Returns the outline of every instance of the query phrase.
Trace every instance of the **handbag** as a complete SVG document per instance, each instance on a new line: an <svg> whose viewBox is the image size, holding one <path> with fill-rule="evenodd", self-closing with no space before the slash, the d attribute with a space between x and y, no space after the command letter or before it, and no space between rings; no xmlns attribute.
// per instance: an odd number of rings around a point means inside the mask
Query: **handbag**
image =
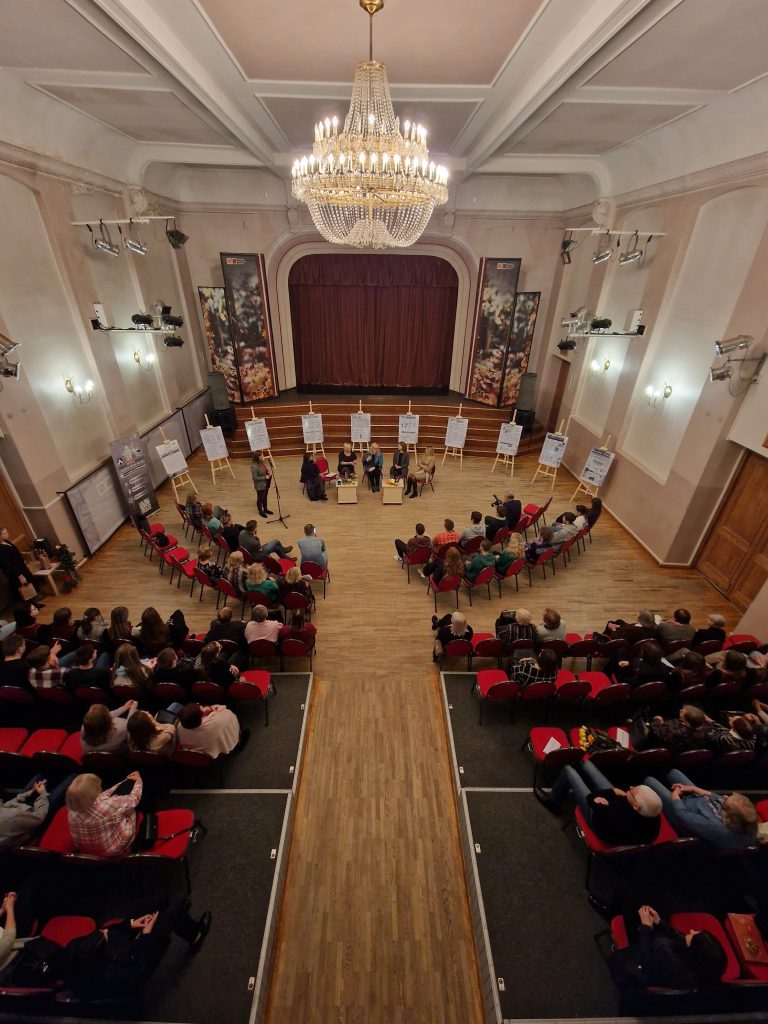
<svg viewBox="0 0 768 1024"><path fill-rule="evenodd" d="M25 583L19 586L19 594L22 599L26 601L34 600L37 596L37 590L33 583Z"/></svg>
<svg viewBox="0 0 768 1024"><path fill-rule="evenodd" d="M138 850L143 851L149 849L157 842L158 836L158 819L156 813L152 812L148 812L144 814L140 824L137 829L136 835L134 841L134 847Z"/></svg>

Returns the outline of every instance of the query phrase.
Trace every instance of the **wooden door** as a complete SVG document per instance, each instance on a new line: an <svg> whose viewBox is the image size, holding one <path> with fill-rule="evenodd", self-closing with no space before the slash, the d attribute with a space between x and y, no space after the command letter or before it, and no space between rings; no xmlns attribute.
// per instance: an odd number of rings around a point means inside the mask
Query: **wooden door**
<svg viewBox="0 0 768 1024"><path fill-rule="evenodd" d="M556 431L558 427L558 419L570 369L570 362L563 360L559 360L560 363L556 385L547 423L547 431L552 432Z"/></svg>
<svg viewBox="0 0 768 1024"><path fill-rule="evenodd" d="M768 577L768 459L749 452L734 481L696 561L696 566L701 573L730 599L738 609L745 611Z"/></svg>

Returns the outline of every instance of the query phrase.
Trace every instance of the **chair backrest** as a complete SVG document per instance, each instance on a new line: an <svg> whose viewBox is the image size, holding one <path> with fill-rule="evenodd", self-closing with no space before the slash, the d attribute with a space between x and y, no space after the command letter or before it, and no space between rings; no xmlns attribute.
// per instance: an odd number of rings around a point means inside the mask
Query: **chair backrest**
<svg viewBox="0 0 768 1024"><path fill-rule="evenodd" d="M598 644L597 652L597 656L601 658L607 658L616 657L627 650L628 644L626 640L619 638L610 640L602 644Z"/></svg>
<svg viewBox="0 0 768 1024"><path fill-rule="evenodd" d="M238 595L233 585L227 580L221 577L216 584L216 589L227 596L237 599Z"/></svg>
<svg viewBox="0 0 768 1024"><path fill-rule="evenodd" d="M638 686L632 691L631 698L633 702L660 701L664 700L668 695L668 690L665 682L661 681L649 681Z"/></svg>
<svg viewBox="0 0 768 1024"><path fill-rule="evenodd" d="M556 693L555 682L540 681L531 683L522 690L521 696L524 701L547 700Z"/></svg>
<svg viewBox="0 0 768 1024"><path fill-rule="evenodd" d="M720 651L723 646L722 642L718 640L709 640L701 643L692 649L703 656Z"/></svg>
<svg viewBox="0 0 768 1024"><path fill-rule="evenodd" d="M734 650L743 653L749 653L760 646L760 642L755 636L748 634L733 634L726 639L723 645L723 650Z"/></svg>
<svg viewBox="0 0 768 1024"><path fill-rule="evenodd" d="M273 641L265 639L259 639L249 642L248 647L249 653L255 657L264 658L276 657L278 652L277 644Z"/></svg>
<svg viewBox="0 0 768 1024"><path fill-rule="evenodd" d="M183 643L183 649L185 654L189 656L197 656L204 645L204 639L194 636L187 636Z"/></svg>
<svg viewBox="0 0 768 1024"><path fill-rule="evenodd" d="M90 751L83 754L81 758L81 766L87 770L95 774L119 772L124 770L125 766L125 760L120 756L112 752L100 751Z"/></svg>
<svg viewBox="0 0 768 1024"><path fill-rule="evenodd" d="M533 525L533 518L529 515L522 513L516 525L512 531L514 533L522 534L526 530Z"/></svg>
<svg viewBox="0 0 768 1024"><path fill-rule="evenodd" d="M201 523L199 529L202 535L207 538L210 542L214 542L213 536L209 528L203 523Z"/></svg>
<svg viewBox="0 0 768 1024"><path fill-rule="evenodd" d="M631 693L631 687L626 683L619 683L608 686L601 690L596 694L594 699L596 703L610 705L624 702L628 699Z"/></svg>
<svg viewBox="0 0 768 1024"><path fill-rule="evenodd" d="M213 583L206 573L196 565L194 569L194 574L195 580L201 584L201 586L213 587Z"/></svg>
<svg viewBox="0 0 768 1024"><path fill-rule="evenodd" d="M324 474L328 472L329 466L328 462L326 458L321 456L316 459L316 464L321 474Z"/></svg>
<svg viewBox="0 0 768 1024"><path fill-rule="evenodd" d="M306 644L299 639L292 638L288 638L281 643L280 650L281 654L286 657L298 658L309 657L310 652Z"/></svg>
<svg viewBox="0 0 768 1024"><path fill-rule="evenodd" d="M300 568L302 575L308 575L315 579L322 579L326 568L313 561L302 561Z"/></svg>
<svg viewBox="0 0 768 1024"><path fill-rule="evenodd" d="M112 703L112 695L97 686L83 685L76 688L74 692L75 698L79 701L90 704L96 703L108 706Z"/></svg>
<svg viewBox="0 0 768 1024"><path fill-rule="evenodd" d="M223 687L210 681L201 681L193 684L192 689L192 695L200 700L223 703L226 702L226 692Z"/></svg>
<svg viewBox="0 0 768 1024"><path fill-rule="evenodd" d="M714 754L711 750L703 749L692 749L678 753L675 757L675 764L679 767L688 767L706 764L713 760Z"/></svg>
<svg viewBox="0 0 768 1024"><path fill-rule="evenodd" d="M22 704L32 704L36 701L34 695L21 687L9 686L0 686L0 701L5 703Z"/></svg>
<svg viewBox="0 0 768 1024"><path fill-rule="evenodd" d="M215 543L227 554L231 554L231 549L229 544L220 532L215 538Z"/></svg>
<svg viewBox="0 0 768 1024"><path fill-rule="evenodd" d="M404 559L408 564L413 565L425 564L429 561L430 551L428 546L419 546L410 551L405 554Z"/></svg>
<svg viewBox="0 0 768 1024"><path fill-rule="evenodd" d="M243 555L245 565L249 565L253 563L254 560L252 555L245 548L241 547L237 550Z"/></svg>
<svg viewBox="0 0 768 1024"><path fill-rule="evenodd" d="M270 554L265 557L264 558L262 563L266 571L274 575L283 576L284 572L279 560Z"/></svg>
<svg viewBox="0 0 768 1024"><path fill-rule="evenodd" d="M462 545L461 549L465 555L473 554L479 551L481 545L483 540L483 536L477 536Z"/></svg>
<svg viewBox="0 0 768 1024"><path fill-rule="evenodd" d="M505 680L494 684L486 691L485 699L491 701L503 701L515 699L518 696L519 690L518 684L509 680Z"/></svg>
<svg viewBox="0 0 768 1024"><path fill-rule="evenodd" d="M501 545L505 544L511 535L511 531L504 527L500 527L492 539L492 545L501 544Z"/></svg>
<svg viewBox="0 0 768 1024"><path fill-rule="evenodd" d="M498 638L492 637L478 641L474 649L474 655L477 657L499 657L503 654L504 646Z"/></svg>
<svg viewBox="0 0 768 1024"><path fill-rule="evenodd" d="M69 704L74 703L75 699L73 695L63 687L50 687L48 688L40 688L36 691L39 700L47 703L62 704Z"/></svg>
<svg viewBox="0 0 768 1024"><path fill-rule="evenodd" d="M296 592L287 592L284 596L283 601L283 605L286 610L306 610L309 606L309 601L303 594Z"/></svg>
<svg viewBox="0 0 768 1024"><path fill-rule="evenodd" d="M156 683L152 690L153 696L162 701L177 701L186 703L187 699L187 693L185 688L177 683L168 681Z"/></svg>
<svg viewBox="0 0 768 1024"><path fill-rule="evenodd" d="M508 578L516 576L521 572L525 565L525 559L521 557L512 562L505 571L504 578Z"/></svg>
<svg viewBox="0 0 768 1024"><path fill-rule="evenodd" d="M444 576L441 580L436 589L440 592L450 592L458 589L463 578L459 576Z"/></svg>
<svg viewBox="0 0 768 1024"><path fill-rule="evenodd" d="M494 579L496 574L495 570L495 566L484 567L474 580L475 581L466 580L467 583L472 586L479 586L487 584Z"/></svg>
<svg viewBox="0 0 768 1024"><path fill-rule="evenodd" d="M449 548L454 547L458 548L459 546L458 542L451 542L439 545L435 550L435 559L440 562L444 561L447 552Z"/></svg>
<svg viewBox="0 0 768 1024"><path fill-rule="evenodd" d="M189 768L207 768L213 763L214 759L211 755L205 752L178 747L171 758L172 762Z"/></svg>
<svg viewBox="0 0 768 1024"><path fill-rule="evenodd" d="M548 650L554 652L561 659L568 651L568 645L565 640L557 639L550 639L538 642L537 641L536 648L538 652Z"/></svg>
<svg viewBox="0 0 768 1024"><path fill-rule="evenodd" d="M277 608L279 603L270 601L270 599L264 594L258 591L247 591L247 599L250 606L253 607L261 605L269 609Z"/></svg>
<svg viewBox="0 0 768 1024"><path fill-rule="evenodd" d="M471 652L472 646L470 641L458 638L448 642L445 646L443 652L444 656L449 657L463 657Z"/></svg>

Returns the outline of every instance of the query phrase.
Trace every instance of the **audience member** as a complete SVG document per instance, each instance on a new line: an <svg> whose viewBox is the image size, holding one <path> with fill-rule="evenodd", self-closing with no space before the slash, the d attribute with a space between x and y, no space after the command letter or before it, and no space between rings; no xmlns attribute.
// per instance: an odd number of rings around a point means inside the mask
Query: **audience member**
<svg viewBox="0 0 768 1024"><path fill-rule="evenodd" d="M28 585L37 586L31 570L25 562L19 549L11 542L8 528L2 527L0 531L0 570L6 577L13 597L19 599L21 586Z"/></svg>
<svg viewBox="0 0 768 1024"><path fill-rule="evenodd" d="M488 539L483 539L480 548L465 565L465 575L468 580L472 581L476 580L479 574L485 569L491 567L495 568L496 562L496 558L491 551L491 543Z"/></svg>
<svg viewBox="0 0 768 1024"><path fill-rule="evenodd" d="M532 616L528 609L520 608L514 611L502 610L495 624L495 636L506 645L525 640L530 641L530 648L522 648L521 651L533 650L535 639L535 630L531 622ZM516 652L518 657L523 655Z"/></svg>
<svg viewBox="0 0 768 1024"><path fill-rule="evenodd" d="M93 643L84 643L74 652L75 664L68 672L65 680L67 688L73 693L80 687L93 687L105 689L111 684L111 673L109 668L97 668L96 648Z"/></svg>
<svg viewBox="0 0 768 1024"><path fill-rule="evenodd" d="M466 621L465 616L461 613L457 611L447 614L440 619L436 616L432 616L432 628L436 639L433 648L433 661L437 661L447 645L454 640L464 640L471 641L473 630Z"/></svg>
<svg viewBox="0 0 768 1024"><path fill-rule="evenodd" d="M324 500L328 500L326 494L326 483L317 464L308 453L304 453L300 476L300 482L304 485L309 501Z"/></svg>
<svg viewBox="0 0 768 1024"><path fill-rule="evenodd" d="M191 492L187 495L185 507L185 513L195 528L198 532L203 520L203 507L196 492Z"/></svg>
<svg viewBox="0 0 768 1024"><path fill-rule="evenodd" d="M290 613L288 623L280 628L277 639L279 643L289 639L299 639L307 646L308 650L314 649L317 631L316 627L311 622L307 622L303 610L297 609Z"/></svg>
<svg viewBox="0 0 768 1024"><path fill-rule="evenodd" d="M694 627L690 624L691 620L691 612L684 608L678 608L673 613L672 619L662 619L657 626L656 635L661 642L666 644L677 641L684 641L690 643L695 633Z"/></svg>
<svg viewBox="0 0 768 1024"><path fill-rule="evenodd" d="M98 646L100 644L108 626L99 609L94 607L90 607L85 610L76 630L76 639L81 643L89 642Z"/></svg>
<svg viewBox="0 0 768 1024"><path fill-rule="evenodd" d="M282 602L286 595L291 593L295 593L299 594L307 600L310 612L314 610L316 603L316 599L310 583L302 577L300 569L294 565L286 574L283 581L280 582L280 599Z"/></svg>
<svg viewBox="0 0 768 1024"><path fill-rule="evenodd" d="M179 711L177 738L180 747L207 754L213 758L230 754L239 746L244 746L250 733L244 729L241 735L240 724L235 714L223 705L202 706L197 703L187 703Z"/></svg>
<svg viewBox="0 0 768 1024"><path fill-rule="evenodd" d="M579 532L579 528L576 524L576 515L572 512L568 512L563 515L563 521L560 523L556 523L551 527L553 535L552 543L557 552L566 543L577 536Z"/></svg>
<svg viewBox="0 0 768 1024"><path fill-rule="evenodd" d="M582 504L577 504L575 507L575 513L574 524L578 530L581 530L587 523L588 508ZM555 524L561 524L565 522L567 513L563 513L555 519Z"/></svg>
<svg viewBox="0 0 768 1024"><path fill-rule="evenodd" d="M257 499L257 510L259 515L265 518L273 512L267 506L269 488L271 484L272 473L265 459L262 451L255 451L252 457L251 464L251 474Z"/></svg>
<svg viewBox="0 0 768 1024"><path fill-rule="evenodd" d="M242 620L234 618L231 607L225 606L219 610L216 618L211 621L209 629L204 638L205 644L214 641L220 642L226 640L235 642L244 650L244 636L245 624Z"/></svg>
<svg viewBox="0 0 768 1024"><path fill-rule="evenodd" d="M244 550L256 561L261 561L270 554L274 554L281 558L285 558L293 549L292 545L285 546L277 539L261 544L257 535L257 521L252 519L248 521L239 536L239 547Z"/></svg>
<svg viewBox="0 0 768 1024"><path fill-rule="evenodd" d="M459 539L460 545L465 546L477 538L485 538L485 530L483 524L483 518L481 512L477 511L472 511L470 518L470 524L462 530Z"/></svg>
<svg viewBox="0 0 768 1024"><path fill-rule="evenodd" d="M370 483L371 491L375 493L379 491L381 486L381 480L383 473L383 455L378 444L374 441L363 455L362 462L363 470L367 477Z"/></svg>
<svg viewBox="0 0 768 1024"><path fill-rule="evenodd" d="M71 609L67 607L62 607L55 610L53 614L51 626L52 638L61 642L62 648L66 646L69 650L69 644L75 632L75 626L73 622Z"/></svg>
<svg viewBox="0 0 768 1024"><path fill-rule="evenodd" d="M205 573L214 587L223 574L223 570L212 557L212 549L208 544L204 544L198 549L197 568Z"/></svg>
<svg viewBox="0 0 768 1024"><path fill-rule="evenodd" d="M246 578L246 591L261 594L271 606L275 604L279 601L279 586L271 576L267 573L262 563L254 562L248 568Z"/></svg>
<svg viewBox="0 0 768 1024"><path fill-rule="evenodd" d="M435 558L431 561L418 568L419 574L426 578L431 576L437 586L445 577L463 577L465 570L464 562L458 548L450 545L445 554L445 559L441 562Z"/></svg>
<svg viewBox="0 0 768 1024"><path fill-rule="evenodd" d="M536 540L530 543L525 546L525 559L529 564L534 565L539 558L553 547L554 539L554 535L550 527L544 526L540 530Z"/></svg>
<svg viewBox="0 0 768 1024"><path fill-rule="evenodd" d="M222 655L222 649L220 643L212 640L204 646L195 662L195 668L200 674L202 680L212 682L226 690L227 690L233 681L239 678L240 671L237 665L233 664ZM254 613L260 610L266 614L266 609L262 606L254 607Z"/></svg>
<svg viewBox="0 0 768 1024"><path fill-rule="evenodd" d="M209 502L204 502L202 508L202 523L210 532L213 538L217 536L222 527L221 521L213 515L213 505Z"/></svg>
<svg viewBox="0 0 768 1024"><path fill-rule="evenodd" d="M220 532L220 536L225 542L230 552L236 551L239 546L239 537L244 528L243 524L233 522L231 514L225 510L221 515L222 528Z"/></svg>
<svg viewBox="0 0 768 1024"><path fill-rule="evenodd" d="M396 560L401 562L405 554L410 554L417 548L431 548L432 542L431 538L425 533L425 526L421 523L417 523L415 527L415 535L410 540L406 542L400 539L394 541L398 554L394 556Z"/></svg>
<svg viewBox="0 0 768 1024"><path fill-rule="evenodd" d="M238 597L244 598L246 594L246 569L244 565L244 555L239 551L232 551L227 560L224 577L233 587Z"/></svg>
<svg viewBox="0 0 768 1024"><path fill-rule="evenodd" d="M24 638L17 633L12 633L2 641L3 660L0 666L0 685L19 687L25 689L29 689L29 666L25 658L26 642Z"/></svg>
<svg viewBox="0 0 768 1024"><path fill-rule="evenodd" d="M152 753L169 758L174 752L176 745L176 728L172 723L160 723L148 712L141 710L136 710L129 718L127 722L128 745L131 752Z"/></svg>
<svg viewBox="0 0 768 1024"><path fill-rule="evenodd" d="M757 813L753 804L743 794L720 795L697 787L681 771L674 769L668 775L671 791L655 778L647 778L644 783L657 794L663 805L664 811L674 828L699 837L720 849L743 849L757 844Z"/></svg>
<svg viewBox="0 0 768 1024"><path fill-rule="evenodd" d="M521 691L534 683L554 683L557 678L559 663L558 657L553 651L546 649L541 651L534 657L524 657L515 663L510 673L510 679L518 684Z"/></svg>
<svg viewBox="0 0 768 1024"><path fill-rule="evenodd" d="M725 620L723 616L714 612L707 617L707 623L706 627L695 631L691 640L691 647L695 648L706 642L713 641L724 643L726 637L725 624Z"/></svg>
<svg viewBox="0 0 768 1024"><path fill-rule="evenodd" d="M31 837L36 830L51 820L54 815L63 805L67 788L76 775L71 774L48 794L47 782L42 775L37 775L24 785L19 793L0 805L0 851L5 851L21 845Z"/></svg>
<svg viewBox="0 0 768 1024"><path fill-rule="evenodd" d="M342 449L339 453L337 471L340 478L345 479L355 475L355 466L357 459L357 454L353 451L351 442L344 442Z"/></svg>
<svg viewBox="0 0 768 1024"><path fill-rule="evenodd" d="M599 518L602 512L602 500L598 497L594 497L591 502L591 506L586 515L587 524L592 528Z"/></svg>
<svg viewBox="0 0 768 1024"><path fill-rule="evenodd" d="M695 734L696 745L703 748L710 749L717 753L726 753L731 751L754 750L755 745L754 728L753 723L746 716L739 714L731 714L727 716L727 724L718 723L704 714L704 720L697 726Z"/></svg>
<svg viewBox="0 0 768 1024"><path fill-rule="evenodd" d="M416 469L407 475L407 483L405 494L413 498L419 497L419 485L423 485L434 476L436 465L434 454L434 449L432 445L426 445L423 455L419 458Z"/></svg>
<svg viewBox="0 0 768 1024"><path fill-rule="evenodd" d="M17 933L17 927L15 913L15 907L17 896L16 892L9 892L4 895L0 909L0 920L4 921L0 931L0 971L9 966L17 955L15 948Z"/></svg>
<svg viewBox="0 0 768 1024"><path fill-rule="evenodd" d="M445 518L443 526L443 530L437 533L432 539L432 549L433 553L437 553L442 546L449 545L460 545L460 535L456 532L454 521L449 518Z"/></svg>
<svg viewBox="0 0 768 1024"><path fill-rule="evenodd" d="M127 721L138 708L138 701L130 700L112 711L102 704L91 704L84 717L80 732L83 753L102 752L114 754L123 753L127 748Z"/></svg>
<svg viewBox="0 0 768 1024"><path fill-rule="evenodd" d="M302 562L312 561L322 568L327 565L327 554L325 542L316 535L316 530L313 524L309 523L304 526L304 535L298 542Z"/></svg>
<svg viewBox="0 0 768 1024"><path fill-rule="evenodd" d="M693 705L685 704L680 709L676 718L665 719L659 715L654 716L647 725L641 718L632 722L632 744L635 749L642 750L661 748L669 750L673 757L684 751L700 747L696 732L704 723L707 717L701 709Z"/></svg>
<svg viewBox="0 0 768 1024"><path fill-rule="evenodd" d="M187 657L180 658L172 647L168 647L159 652L156 658L151 680L153 690L158 684L169 683L186 688L192 685L199 678L194 666L194 660Z"/></svg>
<svg viewBox="0 0 768 1024"><path fill-rule="evenodd" d="M510 532L514 530L520 518L522 510L521 502L515 499L513 492L509 491L503 501L497 499L491 504L499 514L503 514L503 519L489 515L485 517L486 537L492 541L499 529L503 527Z"/></svg>
<svg viewBox="0 0 768 1024"><path fill-rule="evenodd" d="M536 637L539 642L543 642L551 640L565 640L566 636L566 625L558 611L550 607L544 609L542 619L542 623L535 627Z"/></svg>
<svg viewBox="0 0 768 1024"><path fill-rule="evenodd" d="M103 637L103 643L110 657L110 665L113 660L118 647L126 642L133 643L132 625L130 620L128 607L118 606L112 609L110 616L110 623Z"/></svg>
<svg viewBox="0 0 768 1024"><path fill-rule="evenodd" d="M168 626L154 607L148 607L143 611L139 626L134 628L133 635L142 656L146 658L154 657L163 649L171 644L171 634Z"/></svg>
<svg viewBox="0 0 768 1024"><path fill-rule="evenodd" d="M255 605L252 611L252 619L245 627L245 641L249 644L256 640L268 640L277 643L282 623L276 620L268 618L268 611L263 605Z"/></svg>
<svg viewBox="0 0 768 1024"><path fill-rule="evenodd" d="M111 683L113 687L117 684L132 685L142 690L149 690L152 671L151 667L142 663L139 658L138 652L133 644L122 644L116 651L112 672Z"/></svg>
<svg viewBox="0 0 768 1024"><path fill-rule="evenodd" d="M606 666L605 670L607 674L614 674L618 682L628 682L632 689L649 682L667 681L673 671L663 658L662 649L655 640L646 640L641 643L638 655L630 660L620 659L611 659Z"/></svg>
<svg viewBox="0 0 768 1024"><path fill-rule="evenodd" d="M655 617L649 609L642 609L638 614L638 619L636 623L627 623L624 619L610 620L602 633L594 632L592 636L600 642L613 639L619 639L626 640L629 645L641 640L652 639L655 634L656 626Z"/></svg>
<svg viewBox="0 0 768 1024"><path fill-rule="evenodd" d="M396 480L407 480L409 467L410 457L407 448L407 443L400 441L393 457L393 463L390 469L390 477Z"/></svg>
<svg viewBox="0 0 768 1024"><path fill-rule="evenodd" d="M22 601L15 604L13 608L13 618L15 622L17 631L21 633L27 639L35 639L38 631L40 627L38 621L40 606L34 602L28 602Z"/></svg>
<svg viewBox="0 0 768 1024"><path fill-rule="evenodd" d="M103 857L119 857L129 850L136 834L136 808L142 796L142 780L138 772L132 772L120 783L104 791L99 776L88 773L77 775L65 793L69 826L75 848L80 852Z"/></svg>
<svg viewBox="0 0 768 1024"><path fill-rule="evenodd" d="M502 547L496 557L496 570L498 575L504 575L511 564L524 557L524 543L522 535L518 533L515 533L510 536L506 545Z"/></svg>
<svg viewBox="0 0 768 1024"><path fill-rule="evenodd" d="M68 669L60 665L57 655L59 648L59 644L55 644L51 647L41 645L37 647L27 655L26 660L29 669L28 674L28 681L33 690L50 689L65 686L65 677Z"/></svg>

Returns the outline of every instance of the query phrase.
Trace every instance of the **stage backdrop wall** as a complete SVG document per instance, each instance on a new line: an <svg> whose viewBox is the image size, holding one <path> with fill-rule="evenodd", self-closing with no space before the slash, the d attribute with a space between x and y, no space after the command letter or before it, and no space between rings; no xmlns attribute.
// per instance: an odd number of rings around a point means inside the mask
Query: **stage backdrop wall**
<svg viewBox="0 0 768 1024"><path fill-rule="evenodd" d="M457 274L446 261L433 256L317 254L299 259L290 270L289 289L298 387L333 387L447 389L449 385L458 288Z"/></svg>

